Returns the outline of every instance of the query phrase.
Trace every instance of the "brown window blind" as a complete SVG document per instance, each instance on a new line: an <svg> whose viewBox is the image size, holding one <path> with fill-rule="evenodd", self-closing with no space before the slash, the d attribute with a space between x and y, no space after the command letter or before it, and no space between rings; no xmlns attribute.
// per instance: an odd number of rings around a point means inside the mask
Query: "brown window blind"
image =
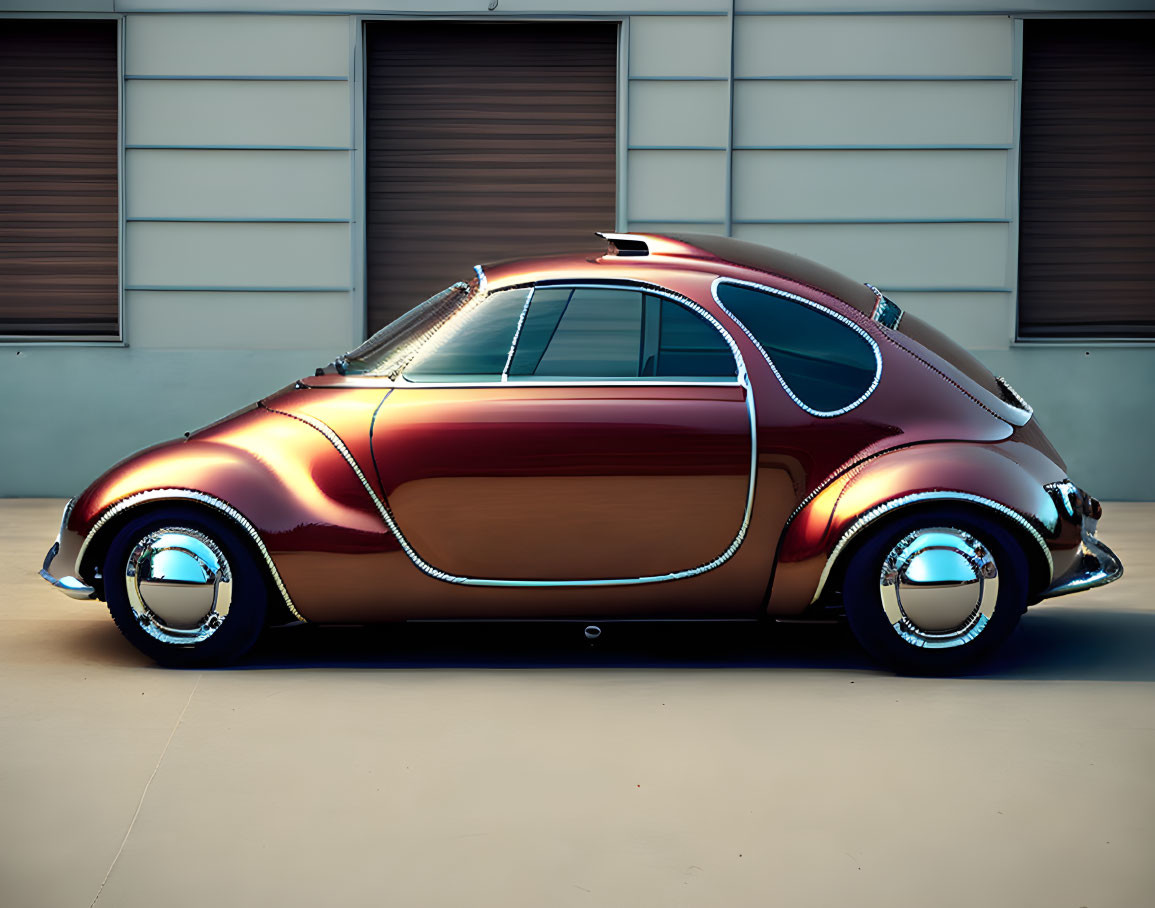
<svg viewBox="0 0 1155 908"><path fill-rule="evenodd" d="M1028 20L1024 26L1021 139L1019 287L1019 335L1024 338L1105 337L1155 337L1155 21L1151 20Z"/></svg>
<svg viewBox="0 0 1155 908"><path fill-rule="evenodd" d="M33 20L0 18L0 336L117 337L118 333L117 24L109 20Z"/></svg>
<svg viewBox="0 0 1155 908"><path fill-rule="evenodd" d="M368 93L367 255L369 331L373 331L456 280L470 279L474 264L506 258L605 247L592 233L614 227L617 24L609 23L484 24L436 22L392 22L367 25Z"/></svg>

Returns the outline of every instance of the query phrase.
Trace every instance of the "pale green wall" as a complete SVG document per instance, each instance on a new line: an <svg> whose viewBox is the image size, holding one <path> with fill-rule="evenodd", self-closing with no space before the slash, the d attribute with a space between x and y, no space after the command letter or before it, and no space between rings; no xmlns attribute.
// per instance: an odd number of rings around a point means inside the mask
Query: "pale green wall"
<svg viewBox="0 0 1155 908"><path fill-rule="evenodd" d="M626 17L622 103L625 107L620 228L730 233L802 253L873 283L971 348L1033 403L1044 427L1068 460L1072 477L1100 497L1155 499L1149 467L1155 436L1147 411L1155 381L1155 348L1014 344L1018 58L1015 20L975 0L843 0L836 5L785 0L738 0L734 31L734 129L730 133L730 27L727 0L634 0L625 4L524 0L485 18L578 12ZM151 14L128 14L124 34L124 130L128 145L200 147L126 149L124 163L124 346L0 345L0 495L71 495L117 459L147 444L190 430L312 371L358 341L363 323L360 82L356 52L359 20L347 15ZM199 0L129 0L116 8L194 9ZM482 2L427 3L429 11L485 16ZM248 0L226 4L239 11L288 10L291 0ZM68 9L58 0L0 0L0 9ZM1072 10L1063 0L1031 0L1015 9ZM1143 9L1148 3L1081 4L1078 9ZM302 12L345 8L315 0L297 0ZM421 4L380 1L375 9L415 11ZM899 15L814 15L885 10ZM919 15L953 11L982 15Z"/></svg>
<svg viewBox="0 0 1155 908"><path fill-rule="evenodd" d="M0 348L0 379L5 389L0 406L0 496L74 496L111 464L139 449L205 425L304 376L333 359L333 350L257 351L221 350L161 350L89 347L68 348L32 346Z"/></svg>

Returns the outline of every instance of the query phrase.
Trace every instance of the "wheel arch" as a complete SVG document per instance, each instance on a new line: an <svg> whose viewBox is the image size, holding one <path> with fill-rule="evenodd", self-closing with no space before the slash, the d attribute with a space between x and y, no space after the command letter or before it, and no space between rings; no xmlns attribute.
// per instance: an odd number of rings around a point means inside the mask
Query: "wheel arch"
<svg viewBox="0 0 1155 908"><path fill-rule="evenodd" d="M979 519L994 523L1010 534L1018 543L1027 561L1029 570L1028 589L1032 597L1045 588L1053 575L1053 561L1045 539L1021 514L997 502L968 493L937 491L903 496L880 504L848 527L836 543L828 558L811 602L815 604L827 593L841 588L846 569L861 546L891 525L914 514L925 513L929 516L945 507L970 513Z"/></svg>
<svg viewBox="0 0 1155 908"><path fill-rule="evenodd" d="M288 620L304 620L297 610L259 531L240 511L219 498L196 490L165 488L141 491L122 499L107 509L89 530L78 552L76 566L81 577L99 578L98 597L104 598L103 581L99 569L113 540L121 528L138 517L176 505L185 506L216 519L227 521L249 547L250 553L278 595L270 597L270 606L275 610L279 607Z"/></svg>
<svg viewBox="0 0 1155 908"><path fill-rule="evenodd" d="M1021 545L1029 564L1032 595L1049 585L1055 567L1051 549L1060 529L1059 513L1044 486L1061 474L1061 468L1022 445L1010 443L988 444L933 442L890 451L853 465L808 496L791 515L783 532L767 605L767 613L785 615L805 611L828 599L832 578L837 581L845 567L846 550L870 535L879 522L897 513L907 514L910 508L963 507L1008 529Z"/></svg>

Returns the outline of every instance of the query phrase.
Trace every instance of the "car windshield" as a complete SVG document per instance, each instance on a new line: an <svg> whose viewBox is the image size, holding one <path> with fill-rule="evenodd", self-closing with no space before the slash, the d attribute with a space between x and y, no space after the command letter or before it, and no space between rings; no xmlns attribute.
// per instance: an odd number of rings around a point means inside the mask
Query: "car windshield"
<svg viewBox="0 0 1155 908"><path fill-rule="evenodd" d="M358 347L336 360L325 371L335 371L341 374L378 376L396 378L433 336L463 311L475 296L469 284L458 282L428 299L378 331Z"/></svg>

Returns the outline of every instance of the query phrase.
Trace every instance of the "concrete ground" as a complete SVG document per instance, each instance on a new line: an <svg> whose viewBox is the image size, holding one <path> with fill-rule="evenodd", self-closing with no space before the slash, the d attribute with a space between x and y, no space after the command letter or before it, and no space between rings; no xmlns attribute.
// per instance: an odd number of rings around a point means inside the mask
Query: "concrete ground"
<svg viewBox="0 0 1155 908"><path fill-rule="evenodd" d="M294 628L275 632L243 667L228 670L174 671L155 668L122 640L101 604L68 601L35 576L58 523L61 501L0 500L0 905L7 906L531 906L1071 906L1138 908L1155 904L1155 504L1108 504L1101 533L1126 562L1126 577L1113 586L1032 609L997 661L970 677L934 680L896 677L871 666L839 627L782 627L768 636L737 626L613 627L592 647L574 626L417 626L396 630Z"/></svg>

